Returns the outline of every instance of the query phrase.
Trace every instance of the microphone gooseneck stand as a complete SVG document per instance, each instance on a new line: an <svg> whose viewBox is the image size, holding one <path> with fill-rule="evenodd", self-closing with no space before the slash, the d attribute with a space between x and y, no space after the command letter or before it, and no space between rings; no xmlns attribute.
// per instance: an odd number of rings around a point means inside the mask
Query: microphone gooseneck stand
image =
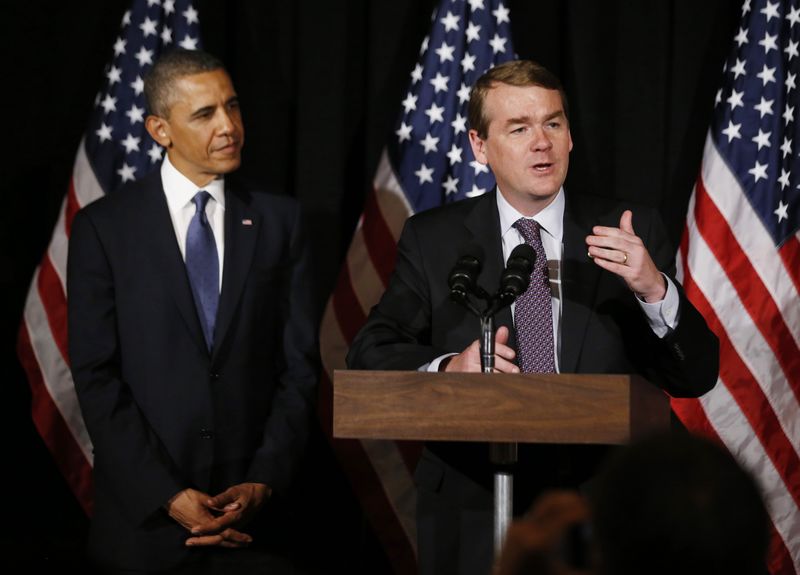
<svg viewBox="0 0 800 575"><path fill-rule="evenodd" d="M528 244L522 244L513 250L501 278L501 286L497 294L491 296L477 284L476 280L481 268L480 262L474 256L464 256L458 260L450 275L448 283L451 290L451 298L463 306L480 319L480 351L482 372L488 374L493 373L495 365L495 329L494 316L502 308L509 305L528 288L535 258L535 252ZM495 555L499 557L513 514L513 478L512 467L517 461L517 443L503 443L495 442L490 444L490 460L495 469L494 476L494 541ZM486 307L482 312L468 299L470 293L486 302Z"/></svg>

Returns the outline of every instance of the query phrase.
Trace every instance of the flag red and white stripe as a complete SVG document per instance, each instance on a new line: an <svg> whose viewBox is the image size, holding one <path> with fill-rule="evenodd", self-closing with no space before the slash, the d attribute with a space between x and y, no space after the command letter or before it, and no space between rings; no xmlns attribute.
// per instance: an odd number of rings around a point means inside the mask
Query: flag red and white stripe
<svg viewBox="0 0 800 575"><path fill-rule="evenodd" d="M364 212L359 221L335 288L322 321L320 342L324 368L320 406L324 425L327 430L332 430L332 392L333 370L346 368L345 359L350 343L364 322L369 311L382 295L394 265L396 246L404 221L412 212L384 152L381 158L373 189L366 200ZM396 573L414 573L416 569L415 489L412 475L420 447L415 443L374 440L338 440L333 443L340 461L352 484L366 515L372 524Z"/></svg>
<svg viewBox="0 0 800 575"><path fill-rule="evenodd" d="M48 249L35 273L27 298L18 341L18 354L28 377L32 392L32 414L35 425L80 504L88 514L92 512L91 485L92 446L81 416L69 368L67 349L66 303L66 264L70 226L77 209L104 195L89 164L82 141L77 155L68 192L64 200Z"/></svg>
<svg viewBox="0 0 800 575"><path fill-rule="evenodd" d="M702 167L691 198L679 254L679 272L687 294L720 339L720 372L716 387L701 398L673 400L673 409L689 429L717 438L756 477L762 489L773 528L768 567L773 574L800 573L800 304L800 245L798 191L800 184L796 145L798 131L794 112L797 105L798 38L800 34L800 9L796 2L757 1L744 3L741 26L718 93L714 118L705 143Z"/></svg>
<svg viewBox="0 0 800 575"><path fill-rule="evenodd" d="M772 574L800 574L800 297L800 155L800 129L796 116L800 103L796 82L800 69L800 6L798 0L747 0L743 3L740 26L724 69L705 146L701 170L691 198L678 257L679 271L688 296L720 339L720 372L716 387L698 400L673 400L673 409L690 430L716 438L756 477L762 489L773 528L768 564Z"/></svg>
<svg viewBox="0 0 800 575"><path fill-rule="evenodd" d="M683 284L690 300L701 312L720 339L720 373L716 387L700 399L672 400L673 409L689 429L717 438L756 476L762 488L774 529L768 568L774 574L800 573L800 299L800 233L796 233L777 250L772 239L760 224L734 175L709 136L705 148L702 170L691 199L679 255Z"/></svg>

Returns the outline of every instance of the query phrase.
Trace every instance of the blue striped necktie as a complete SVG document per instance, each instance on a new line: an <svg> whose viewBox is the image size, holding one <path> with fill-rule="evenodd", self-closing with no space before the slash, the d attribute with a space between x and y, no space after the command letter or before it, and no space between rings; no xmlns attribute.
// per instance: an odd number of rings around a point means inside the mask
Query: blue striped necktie
<svg viewBox="0 0 800 575"><path fill-rule="evenodd" d="M189 225L186 240L186 252L185 263L191 285L195 303L202 326L204 335L209 351L212 349L215 323L219 298L219 261L215 239L213 231L208 221L205 209L207 203L211 196L208 192L201 190L192 199L196 209L195 213Z"/></svg>

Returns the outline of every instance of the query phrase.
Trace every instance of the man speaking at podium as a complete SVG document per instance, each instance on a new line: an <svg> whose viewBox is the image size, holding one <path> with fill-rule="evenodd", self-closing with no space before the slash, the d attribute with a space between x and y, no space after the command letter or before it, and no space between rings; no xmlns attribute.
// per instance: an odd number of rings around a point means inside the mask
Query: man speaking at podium
<svg viewBox="0 0 800 575"><path fill-rule="evenodd" d="M455 262L468 253L483 265L477 283L491 294L496 290L506 260L517 245L527 242L536 254L529 289L496 315L495 371L508 373L535 372L639 374L673 396L695 397L714 387L718 373L718 341L674 279L674 253L655 210L564 190L572 144L566 98L559 80L539 64L529 61L511 61L489 70L475 83L469 103L470 144L477 161L490 167L498 183L495 192L423 212L408 220L399 241L396 266L389 285L349 350L349 368L481 372L478 321L471 313L451 301L447 277ZM428 442L416 470L419 573L489 573L492 557L492 471L487 444ZM526 510L535 494L548 487L576 487L588 479L605 450L596 446L520 446L519 464L515 472L515 507Z"/></svg>

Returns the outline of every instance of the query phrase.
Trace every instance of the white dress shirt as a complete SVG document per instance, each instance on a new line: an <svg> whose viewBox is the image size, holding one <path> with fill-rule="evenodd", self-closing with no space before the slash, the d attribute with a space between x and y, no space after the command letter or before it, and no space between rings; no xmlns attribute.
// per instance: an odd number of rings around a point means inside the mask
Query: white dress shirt
<svg viewBox="0 0 800 575"><path fill-rule="evenodd" d="M221 292L222 284L224 252L224 213L225 209L224 178L219 177L200 189L174 167L167 156L164 160L161 167L161 176L168 207L176 238L184 261L186 256L186 239L189 225L196 211L195 205L192 200L199 190L206 190L211 196L206 205L205 211L213 232L218 254L219 264L219 288Z"/></svg>
<svg viewBox="0 0 800 575"><path fill-rule="evenodd" d="M565 206L565 194L562 186L553 202L532 218L540 225L542 242L548 261L548 268L551 284L551 297L553 324L554 357L556 369L558 373L561 342L560 334L562 304L561 264L563 257L563 222ZM664 275L667 285L667 289L664 299L659 302L648 303L637 297L639 303L652 330L661 339L676 327L678 319L679 298L677 289L668 277ZM525 217L507 202L500 190L496 194L504 261L506 261L515 247L525 242L524 238L513 225L519 219ZM419 369L430 371L437 371L442 360L456 353L441 356ZM512 303L512 318L514 308Z"/></svg>

